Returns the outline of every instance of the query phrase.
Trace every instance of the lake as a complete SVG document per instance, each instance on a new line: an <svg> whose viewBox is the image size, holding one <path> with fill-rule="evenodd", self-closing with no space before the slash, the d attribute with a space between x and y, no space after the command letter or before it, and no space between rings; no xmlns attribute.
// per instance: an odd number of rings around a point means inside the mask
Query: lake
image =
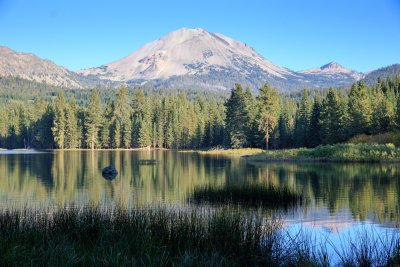
<svg viewBox="0 0 400 267"><path fill-rule="evenodd" d="M39 207L56 206L61 207L71 204L119 205L133 207L145 207L169 205L180 206L197 205L191 203L190 199L195 189L204 186L220 187L235 185L253 184L272 185L276 187L287 187L306 196L307 203L288 210L282 211L280 215L287 229L312 231L319 238L327 236L339 243L343 235L353 235L362 228L379 234L397 229L400 209L400 172L397 164L334 164L250 163L241 158L199 154L188 152L166 151L57 151L46 153L21 153L2 151L0 155L0 206L5 207ZM120 174L113 180L106 179L102 176L101 169L112 163Z"/></svg>

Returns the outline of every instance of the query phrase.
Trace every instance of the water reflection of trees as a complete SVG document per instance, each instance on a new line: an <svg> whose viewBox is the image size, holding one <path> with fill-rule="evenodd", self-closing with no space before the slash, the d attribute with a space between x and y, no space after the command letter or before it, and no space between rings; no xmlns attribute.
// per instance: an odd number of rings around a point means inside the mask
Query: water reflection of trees
<svg viewBox="0 0 400 267"><path fill-rule="evenodd" d="M340 210L349 208L355 218L363 220L374 213L380 221L397 221L399 214L399 203L400 179L397 165L372 164L269 164L251 165L240 159L228 159L217 156L205 156L192 153L182 153L170 151L145 151L141 152L123 151L66 151L46 154L26 155L0 155L0 203L27 204L32 203L45 205L54 204L61 206L71 203L87 203L100 204L111 203L117 205L148 205L156 203L183 203L193 191L195 187L207 185L215 186L238 185L245 183L260 183L265 185L286 186L295 191L304 193L316 208L327 207L333 215ZM120 173L114 181L106 181L101 174L101 169L110 164L114 164ZM140 164L150 159L155 159L155 164Z"/></svg>
<svg viewBox="0 0 400 267"><path fill-rule="evenodd" d="M305 193L308 198L311 199L316 207L328 207L329 211L333 214L344 208L349 208L355 219L365 220L368 215L375 215L380 222L389 221L398 221L399 217L399 202L400 180L398 166L393 164L298 164L271 164L254 166L262 173L261 177L266 177L268 172L270 177L269 182L278 186L283 185L287 185L296 190L300 190Z"/></svg>

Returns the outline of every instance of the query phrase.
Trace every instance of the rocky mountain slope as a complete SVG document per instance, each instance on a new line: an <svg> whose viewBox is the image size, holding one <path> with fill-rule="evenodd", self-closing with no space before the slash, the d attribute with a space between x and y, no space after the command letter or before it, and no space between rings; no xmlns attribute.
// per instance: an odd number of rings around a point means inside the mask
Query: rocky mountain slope
<svg viewBox="0 0 400 267"><path fill-rule="evenodd" d="M221 34L209 32L201 28L191 29L184 28L170 33L159 39L146 44L126 57L108 64L93 68L81 70L75 72L59 66L48 60L41 59L32 54L19 53L5 47L0 47L0 77L17 77L33 81L69 88L89 88L97 86L117 86L121 83L157 88L205 89L220 90L229 90L237 82L256 90L266 82L282 91L291 91L300 89L305 87L310 88L345 87L349 86L355 81L362 79L366 75L362 73L347 69L335 62L329 63L321 67L297 72L277 65L269 61L248 45Z"/></svg>
<svg viewBox="0 0 400 267"><path fill-rule="evenodd" d="M95 77L85 77L56 64L49 60L40 58L33 54L17 52L9 48L0 45L0 77L16 77L30 81L48 84L53 86L57 86L65 88L70 88L81 89L90 87L115 85L116 83L111 81L101 80Z"/></svg>
<svg viewBox="0 0 400 267"><path fill-rule="evenodd" d="M296 73L288 69L276 65L265 59L252 48L246 44L232 39L221 34L208 32L203 29L190 29L185 28L172 32L161 38L145 45L136 51L124 58L114 62L95 68L78 71L79 74L117 81L124 81L130 84L147 84L158 87L184 86L197 87L203 87L211 89L222 89L231 88L234 82L240 82L254 86L258 86L267 80L273 84L279 84L298 77Z"/></svg>
<svg viewBox="0 0 400 267"><path fill-rule="evenodd" d="M48 84L58 86L70 88L82 88L81 84L74 73L63 67L58 66L49 60L41 59L33 54L16 52L4 46L0 46L0 76L7 77L19 77L24 79Z"/></svg>
<svg viewBox="0 0 400 267"><path fill-rule="evenodd" d="M367 73L364 78L365 83L369 85L372 85L377 83L379 77L384 80L388 77L393 78L394 78L399 75L400 75L400 64L394 64L389 66L381 68L378 69Z"/></svg>

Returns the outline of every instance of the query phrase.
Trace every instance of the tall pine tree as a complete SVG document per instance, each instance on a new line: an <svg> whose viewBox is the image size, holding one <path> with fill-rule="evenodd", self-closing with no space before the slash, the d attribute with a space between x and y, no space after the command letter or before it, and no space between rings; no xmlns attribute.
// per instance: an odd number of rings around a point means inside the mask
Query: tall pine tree
<svg viewBox="0 0 400 267"><path fill-rule="evenodd" d="M269 148L269 143L271 134L275 131L276 125L277 127L280 111L280 101L278 93L276 89L272 88L266 83L260 90L260 94L257 98L257 102L259 113L258 121L259 125L259 130L263 132L267 151Z"/></svg>

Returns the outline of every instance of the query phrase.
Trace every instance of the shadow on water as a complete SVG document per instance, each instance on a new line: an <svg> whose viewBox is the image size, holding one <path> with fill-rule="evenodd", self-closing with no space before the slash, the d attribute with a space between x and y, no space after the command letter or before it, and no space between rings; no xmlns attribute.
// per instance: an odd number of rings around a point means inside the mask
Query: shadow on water
<svg viewBox="0 0 400 267"><path fill-rule="evenodd" d="M236 185L232 186L218 187L212 187L208 186L195 188L192 195L188 200L189 202L197 204L223 205L230 204L237 204L246 207L259 207L271 209L278 209L287 210L296 206L301 206L305 200L301 194L293 191L286 187L282 187L278 188L273 186L267 186L256 184L245 184L241 186Z"/></svg>

